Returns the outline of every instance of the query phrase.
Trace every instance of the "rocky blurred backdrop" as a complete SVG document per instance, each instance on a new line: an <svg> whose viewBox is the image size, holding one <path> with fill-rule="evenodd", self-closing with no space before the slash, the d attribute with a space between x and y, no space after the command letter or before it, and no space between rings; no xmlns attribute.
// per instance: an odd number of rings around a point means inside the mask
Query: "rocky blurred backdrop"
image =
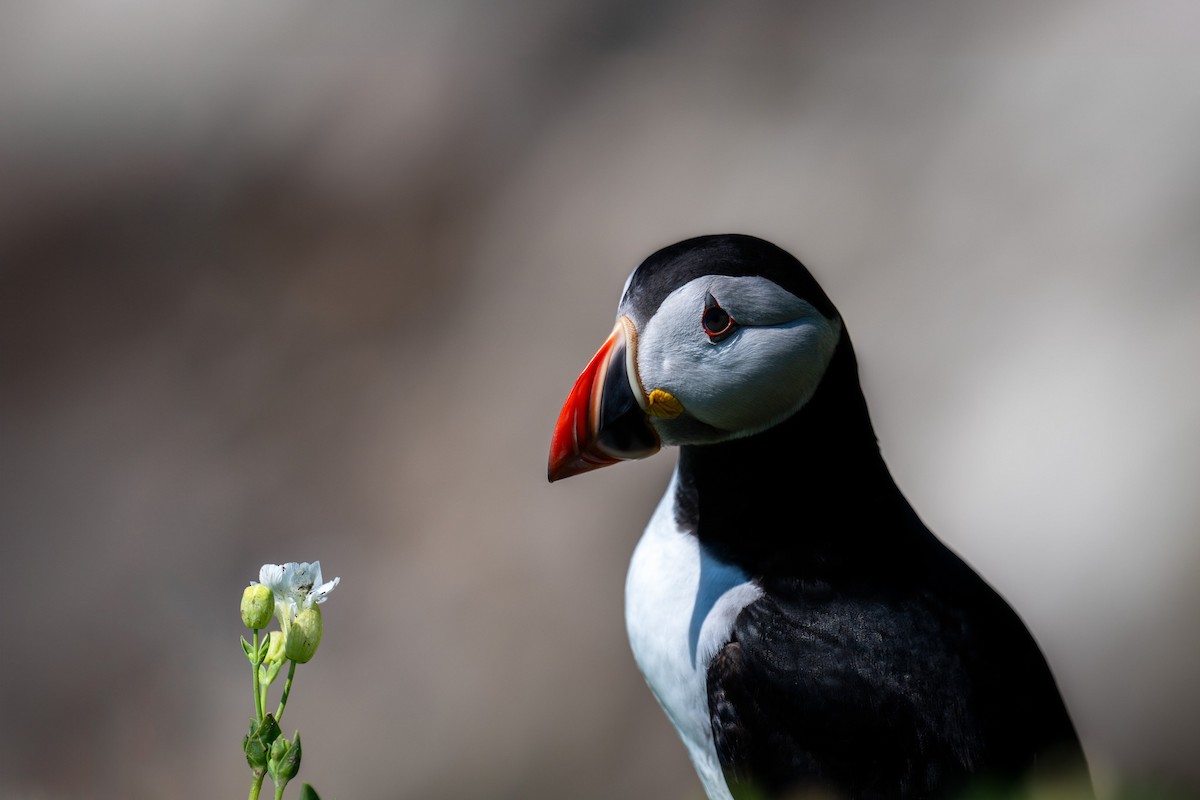
<svg viewBox="0 0 1200 800"><path fill-rule="evenodd" d="M673 453L553 486L544 479L550 430L567 389L608 331L624 277L651 250L696 233L742 231L775 240L807 262L845 314L885 454L920 515L1019 608L1055 667L1102 787L1141 786L1200 797L1200 150L1200 7L1181 2L941 3L419 2L20 0L0 6L0 625L0 798L243 797L250 780L239 747L250 702L236 605L262 562L315 559L343 581L327 606L322 650L298 675L287 727L304 731L303 777L332 798L700 798L683 750L640 679L624 639L622 596L626 560L669 475Z"/></svg>

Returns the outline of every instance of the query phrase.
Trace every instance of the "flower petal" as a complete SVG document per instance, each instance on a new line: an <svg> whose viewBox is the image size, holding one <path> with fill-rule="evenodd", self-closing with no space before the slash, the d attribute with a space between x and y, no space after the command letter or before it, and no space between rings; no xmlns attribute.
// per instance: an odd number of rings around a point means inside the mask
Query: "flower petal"
<svg viewBox="0 0 1200 800"><path fill-rule="evenodd" d="M322 582L320 561L312 562L288 562L282 565L264 564L260 570L260 578L259 582L269 587L275 595L276 613L284 627L288 626L300 610L311 608L314 604L323 603L340 581L339 576L328 582Z"/></svg>
<svg viewBox="0 0 1200 800"><path fill-rule="evenodd" d="M271 588L274 593L279 594L284 590L282 584L285 570L285 566L273 564L264 564L261 568L258 582Z"/></svg>
<svg viewBox="0 0 1200 800"><path fill-rule="evenodd" d="M340 583L340 577L335 577L333 580L322 584L311 592L310 596L313 602L320 604L325 602L328 598L329 593Z"/></svg>
<svg viewBox="0 0 1200 800"><path fill-rule="evenodd" d="M319 562L310 563L306 562L290 562L285 566L287 591L297 594L297 600L301 599L311 592L313 586L320 582L320 567Z"/></svg>

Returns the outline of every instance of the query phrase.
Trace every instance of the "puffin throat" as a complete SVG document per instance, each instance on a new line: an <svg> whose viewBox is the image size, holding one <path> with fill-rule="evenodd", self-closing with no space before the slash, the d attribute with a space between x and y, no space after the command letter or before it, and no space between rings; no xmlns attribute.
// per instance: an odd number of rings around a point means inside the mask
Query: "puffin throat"
<svg viewBox="0 0 1200 800"><path fill-rule="evenodd" d="M857 364L849 337L844 328L826 373L811 400L791 417L760 434L711 445L681 446L676 499L677 523L694 533L715 555L757 577L775 573L826 578L849 565L885 568L904 549L905 537L895 535L897 520L917 538L924 529L901 494L883 461L859 382ZM882 530L892 531L886 539L877 534Z"/></svg>

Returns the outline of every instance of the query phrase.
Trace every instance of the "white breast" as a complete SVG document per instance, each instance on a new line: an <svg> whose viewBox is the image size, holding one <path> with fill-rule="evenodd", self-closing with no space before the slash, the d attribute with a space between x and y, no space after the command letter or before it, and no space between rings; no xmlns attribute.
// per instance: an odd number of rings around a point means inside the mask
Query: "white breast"
<svg viewBox="0 0 1200 800"><path fill-rule="evenodd" d="M633 653L646 681L683 739L710 800L733 800L722 774L713 741L707 698L706 673L710 658L727 642L734 622L741 609L761 596L761 592L739 569L713 558L692 533L678 529L674 505L676 479L675 475L634 552L626 583L626 622Z"/></svg>

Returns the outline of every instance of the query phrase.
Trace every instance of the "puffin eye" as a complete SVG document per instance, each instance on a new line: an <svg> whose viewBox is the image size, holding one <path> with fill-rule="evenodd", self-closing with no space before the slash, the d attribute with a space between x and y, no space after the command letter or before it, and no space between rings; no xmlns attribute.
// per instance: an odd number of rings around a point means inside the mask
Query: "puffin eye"
<svg viewBox="0 0 1200 800"><path fill-rule="evenodd" d="M718 342L726 338L736 330L737 323L717 302L711 294L707 294L705 306L701 321L703 329L713 343Z"/></svg>

